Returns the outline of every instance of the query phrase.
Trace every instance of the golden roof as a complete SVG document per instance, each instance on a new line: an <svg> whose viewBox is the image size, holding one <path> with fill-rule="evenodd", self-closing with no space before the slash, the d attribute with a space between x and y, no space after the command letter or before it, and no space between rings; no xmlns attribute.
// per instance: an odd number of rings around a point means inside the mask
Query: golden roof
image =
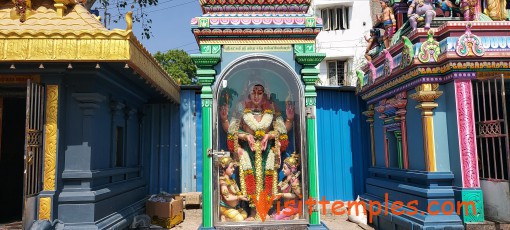
<svg viewBox="0 0 510 230"><path fill-rule="evenodd" d="M63 0L36 2L31 3L30 0L26 0L32 7L26 11L25 22L20 21L21 16L16 12L14 3L10 1L0 3L0 62L38 61L43 62L122 62L127 64L149 83L170 98L176 102L180 102L179 87L171 77L163 70L159 64L143 46L133 34L131 28L132 22L130 13L126 18L127 30L117 29L109 30L103 26L98 19L80 4L75 4L69 1Z"/></svg>

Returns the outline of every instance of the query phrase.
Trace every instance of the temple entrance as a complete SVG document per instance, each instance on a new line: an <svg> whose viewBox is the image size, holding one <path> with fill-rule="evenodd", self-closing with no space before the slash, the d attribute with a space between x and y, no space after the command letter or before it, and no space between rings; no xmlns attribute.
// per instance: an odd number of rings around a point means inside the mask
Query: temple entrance
<svg viewBox="0 0 510 230"><path fill-rule="evenodd" d="M0 85L0 152L0 174L2 178L1 182L2 186L0 201L2 207L0 210L0 223L7 223L21 221L22 217L23 197L24 146L25 142L25 123L26 95L26 87L15 87Z"/></svg>
<svg viewBox="0 0 510 230"><path fill-rule="evenodd" d="M278 224L283 228L298 229L307 225L308 219L302 200L309 195L306 182L307 170L304 135L304 91L299 78L292 69L277 59L267 55L241 57L225 70L215 85L213 117L217 125L213 133L213 149L226 150L220 154L214 154L213 165L213 185L214 221L216 227L249 225Z"/></svg>
<svg viewBox="0 0 510 230"><path fill-rule="evenodd" d="M510 101L506 96L510 93L510 79L506 79L503 75L495 74L496 75L481 79L478 79L473 82L473 95L475 124L477 136L477 142L478 164L481 186L484 196L485 215L488 220L497 221L510 222L510 199L507 194L509 190L509 180L510 150L509 143L508 128Z"/></svg>
<svg viewBox="0 0 510 230"><path fill-rule="evenodd" d="M44 87L36 83L32 83L30 78L22 77L3 78L0 87L0 175L2 175L2 187L0 199L2 206L0 210L0 227L8 229L28 229L36 217L37 197L42 188L43 153L42 148L44 104Z"/></svg>

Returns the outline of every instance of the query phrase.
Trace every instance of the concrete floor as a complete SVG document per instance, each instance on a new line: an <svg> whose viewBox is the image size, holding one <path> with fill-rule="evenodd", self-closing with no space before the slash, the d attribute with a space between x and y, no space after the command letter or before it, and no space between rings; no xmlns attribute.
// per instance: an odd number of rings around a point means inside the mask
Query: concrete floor
<svg viewBox="0 0 510 230"><path fill-rule="evenodd" d="M371 230L374 228L364 225L360 225L347 221L347 217L345 216L322 215L321 218L322 222L331 230ZM200 225L202 221L202 209L184 209L185 215L185 220L181 223L173 228L171 229L180 230L196 230Z"/></svg>

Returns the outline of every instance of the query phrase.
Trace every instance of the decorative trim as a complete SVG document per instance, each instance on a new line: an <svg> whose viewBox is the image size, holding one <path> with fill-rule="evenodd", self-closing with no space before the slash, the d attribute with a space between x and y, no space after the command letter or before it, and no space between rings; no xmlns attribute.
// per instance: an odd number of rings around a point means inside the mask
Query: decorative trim
<svg viewBox="0 0 510 230"><path fill-rule="evenodd" d="M393 123L389 124L383 126L387 129L388 132L396 131L399 131L401 128L401 124L399 123Z"/></svg>
<svg viewBox="0 0 510 230"><path fill-rule="evenodd" d="M212 99L206 99L202 98L202 107L212 107Z"/></svg>
<svg viewBox="0 0 510 230"><path fill-rule="evenodd" d="M445 74L440 72L440 67L434 68L424 67L416 69L406 74L402 75L402 77L396 77L391 80L385 82L377 85L369 85L364 87L362 94L362 99L372 101L372 99L369 99L400 84L399 88L405 85L403 83L419 76L421 76L415 80L423 82L436 83L442 82L440 83L451 81L452 79L469 78L476 78L476 74L472 72L458 72L457 67L454 62L449 71L455 71L449 75L443 76L433 76L436 75L440 75ZM487 69L490 62L484 62L483 65L475 64L468 62L459 63L459 65L464 66L471 71L478 69ZM507 69L510 65L510 61L508 62L497 62L499 63L492 62L492 64L499 64L498 67ZM469 64L473 64L471 69L466 66L472 66ZM433 77L424 77L427 76L432 76ZM451 67L448 64L447 67ZM407 86L410 83L406 83ZM409 87L411 88L415 86ZM400 92L400 90L396 92Z"/></svg>
<svg viewBox="0 0 510 230"><path fill-rule="evenodd" d="M223 0L200 0L200 2L201 6L208 5L238 5L253 4L262 5L283 4L310 4L312 0L256 0L258 1L252 0L227 0L229 1Z"/></svg>
<svg viewBox="0 0 510 230"><path fill-rule="evenodd" d="M153 57L133 35L131 31L117 30L113 31L93 30L82 31L78 30L74 31L40 31L26 30L20 31L17 30L13 31L3 31L0 34L0 61L5 62L31 61L50 62L127 62L130 68L132 68L144 78L146 82L156 87L158 91L164 92L168 98L172 98L176 102L180 102L179 88L172 78L164 71Z"/></svg>
<svg viewBox="0 0 510 230"><path fill-rule="evenodd" d="M294 53L315 53L315 44L311 44L307 43L309 44L295 44L294 47Z"/></svg>
<svg viewBox="0 0 510 230"><path fill-rule="evenodd" d="M275 26L286 25L294 25L292 26L300 25L306 27L314 27L321 24L316 21L314 17L288 17L290 16L282 17L274 17L244 16L239 16L233 17L229 15L224 17L197 17L191 20L191 26L198 26L198 28L209 28L217 26L224 26L228 25L239 26L247 26L260 25L267 26L271 25ZM307 22L307 21L313 18L313 21Z"/></svg>
<svg viewBox="0 0 510 230"><path fill-rule="evenodd" d="M191 30L197 39L197 41L199 37L205 36L209 37L214 36L256 36L279 35L287 35L285 36L294 35L316 35L321 32L321 28L222 28L204 29L200 29L196 28Z"/></svg>
<svg viewBox="0 0 510 230"><path fill-rule="evenodd" d="M316 97L306 97L305 100L305 106L316 106Z"/></svg>
<svg viewBox="0 0 510 230"><path fill-rule="evenodd" d="M466 217L464 208L461 209L461 214L460 214L464 222L464 223L483 222L484 222L484 213L483 190L463 189L461 191L461 196L462 202L471 202L475 203L476 215L474 215L474 210L472 210L472 206L468 205L468 214Z"/></svg>
<svg viewBox="0 0 510 230"><path fill-rule="evenodd" d="M201 44L200 46L200 50L201 54L220 54L221 56L221 45L217 44L211 44L213 45L205 44Z"/></svg>
<svg viewBox="0 0 510 230"><path fill-rule="evenodd" d="M40 197L39 200L39 204L38 219L41 220L52 220L51 217L51 206L52 208L51 201L51 197Z"/></svg>
<svg viewBox="0 0 510 230"><path fill-rule="evenodd" d="M385 49L383 51L385 56L384 69L384 75L385 77L389 77L391 74L394 67L393 57L391 55L388 51L389 50Z"/></svg>
<svg viewBox="0 0 510 230"><path fill-rule="evenodd" d="M463 176L462 179L463 187L472 188L480 187L479 183L478 166L476 143L476 135L474 119L474 114L472 92L472 85L470 80L456 80L454 84L455 86L455 95L457 111L457 117L459 141L459 145L461 164L461 168Z"/></svg>
<svg viewBox="0 0 510 230"><path fill-rule="evenodd" d="M215 39L201 38L200 40L200 44L220 44L224 45L237 44L298 44L300 43L305 44L303 43L310 44L315 44L315 39L311 37L312 38L298 38L294 39L284 38L273 38L269 39L265 38L253 39L244 39L239 37L239 38L232 39L228 38L222 39Z"/></svg>
<svg viewBox="0 0 510 230"><path fill-rule="evenodd" d="M213 13L230 12L269 12L273 11L286 12L291 12L304 13L308 12L309 4L282 4L260 5L252 4L254 5L239 5L235 4L221 5L212 5L206 4L208 5L202 5L203 10L208 13L213 12Z"/></svg>
<svg viewBox="0 0 510 230"><path fill-rule="evenodd" d="M403 69L413 63L414 57L414 48L412 43L407 36L402 36L403 47L402 52L402 60L400 66L401 69Z"/></svg>
<svg viewBox="0 0 510 230"><path fill-rule="evenodd" d="M212 69L212 67L218 63L221 59L221 58L220 54L192 54L191 57L193 61L199 68L203 68L207 67Z"/></svg>
<svg viewBox="0 0 510 230"><path fill-rule="evenodd" d="M306 66L311 66L315 67L318 64L325 58L326 54L322 53L296 53L295 56L296 61L300 64Z"/></svg>
<svg viewBox="0 0 510 230"><path fill-rule="evenodd" d="M438 57L440 53L440 49L439 42L435 40L434 39L434 32L432 29L428 29L428 39L422 44L420 48L420 52L418 54L418 59L423 63L436 62L438 61Z"/></svg>
<svg viewBox="0 0 510 230"><path fill-rule="evenodd" d="M43 189L46 191L52 191L56 190L55 183L57 156L57 141L58 119L58 102L59 90L58 85L46 85L46 113L45 134L44 147L44 167L43 182L44 180Z"/></svg>
<svg viewBox="0 0 510 230"><path fill-rule="evenodd" d="M465 33L458 39L456 45L455 50L458 56L464 57L469 56L476 56L480 57L484 55L484 48L482 42L482 40L477 36L471 33L471 23L467 24Z"/></svg>

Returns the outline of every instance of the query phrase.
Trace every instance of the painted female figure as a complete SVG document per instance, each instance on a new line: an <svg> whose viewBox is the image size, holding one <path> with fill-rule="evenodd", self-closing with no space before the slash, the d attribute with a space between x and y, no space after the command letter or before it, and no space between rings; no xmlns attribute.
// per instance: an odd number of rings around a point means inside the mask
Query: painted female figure
<svg viewBox="0 0 510 230"><path fill-rule="evenodd" d="M222 157L219 162L220 162L220 180L219 178L220 186L221 197L220 204L220 217L222 221L244 221L247 217L247 212L240 207L239 204L240 201L248 201L249 199L241 194L240 190L236 182L232 177L234 170L234 163L231 157Z"/></svg>
<svg viewBox="0 0 510 230"><path fill-rule="evenodd" d="M239 160L240 164L239 175L242 194L247 196L252 199L258 199L262 194L268 197L277 192L277 186L278 170L281 162L280 157L280 152L286 150L288 143L288 139L287 132L291 129L294 117L294 108L290 103L286 102L286 116L285 120L274 102L272 102L266 94L264 85L260 79L252 78L248 85L248 93L247 98L241 100L231 117L230 122L228 119L228 103L220 107L220 116L223 129L228 132L227 139L228 148ZM249 201L253 211L254 204L253 200Z"/></svg>
<svg viewBox="0 0 510 230"><path fill-rule="evenodd" d="M283 171L286 178L278 184L278 188L279 192L275 196L275 200L282 198L284 199L284 206L285 208L274 215L274 219L279 220L289 220L299 218L299 203L301 196L301 190L299 178L300 172L298 169L299 167L299 155L294 153L288 157L284 160Z"/></svg>

